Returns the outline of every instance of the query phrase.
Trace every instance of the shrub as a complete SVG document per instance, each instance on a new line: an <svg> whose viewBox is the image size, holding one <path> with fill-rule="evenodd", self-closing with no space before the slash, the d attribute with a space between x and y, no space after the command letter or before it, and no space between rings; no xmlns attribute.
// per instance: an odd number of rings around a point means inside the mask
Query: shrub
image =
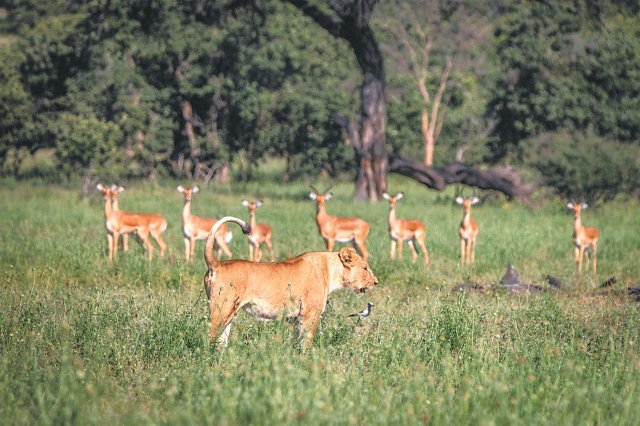
<svg viewBox="0 0 640 426"><path fill-rule="evenodd" d="M525 142L525 161L537 169L541 174L542 183L551 187L560 195L570 199L593 201L600 200L610 200L619 194L631 194L640 184L640 147L607 139L591 134L558 132L541 134Z"/></svg>

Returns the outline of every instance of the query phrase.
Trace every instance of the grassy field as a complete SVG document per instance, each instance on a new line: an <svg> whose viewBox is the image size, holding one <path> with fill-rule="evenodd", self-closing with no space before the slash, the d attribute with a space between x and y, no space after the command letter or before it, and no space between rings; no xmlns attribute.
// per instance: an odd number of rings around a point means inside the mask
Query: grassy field
<svg viewBox="0 0 640 426"><path fill-rule="evenodd" d="M462 213L449 194L435 194L405 180L392 178L391 191L403 190L406 196L398 205L398 217L422 219L427 225L431 265L412 265L406 246L403 261L390 263L386 203L362 204L351 201L352 184L336 184L328 213L361 216L373 225L369 239L370 263L382 284L362 297L346 291L332 293L312 350L303 353L295 342L295 326L286 321L260 323L242 313L234 324L229 347L219 353L208 343L206 298L203 288L203 242L199 243L194 263L185 265L180 221L182 198L173 185L132 184L120 197L122 210L163 212L170 222L164 237L169 245L168 256L148 262L139 244L131 240L131 249L111 265L107 262L102 198L96 191L89 203L79 200L77 191L55 186L39 186L5 181L0 187L0 423L7 424L173 424L388 423L481 424L637 424L640 414L640 312L637 304L618 293L602 294L597 285L614 274L620 287L639 283L640 221L637 202L617 202L585 210L582 221L601 230L597 274L575 275L571 242L572 217L559 199L533 209L499 200L482 203L471 211L480 226L475 267L460 267L457 229ZM314 207L303 184L257 183L219 187L209 186L194 197L193 212L204 216L229 214L247 218L242 198L262 198L257 220L272 224L276 254L279 260L305 251L324 249L314 221ZM484 294L453 291L458 282L498 283L508 261L515 265L524 281L542 283L548 273L566 282L566 291L518 297L501 291ZM249 248L239 229L232 226L234 257L247 258ZM346 315L364 307L367 301L376 303L372 316L358 324Z"/></svg>

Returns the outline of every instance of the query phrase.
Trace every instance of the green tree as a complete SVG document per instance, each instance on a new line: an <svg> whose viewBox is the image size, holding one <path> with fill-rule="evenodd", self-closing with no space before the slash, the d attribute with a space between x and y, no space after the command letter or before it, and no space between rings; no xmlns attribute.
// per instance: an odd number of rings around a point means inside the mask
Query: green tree
<svg viewBox="0 0 640 426"><path fill-rule="evenodd" d="M499 58L503 72L490 107L496 114L499 120L491 147L494 159L520 153L519 144L524 139L544 132L565 129L570 131L592 129L597 135L613 137L623 141L639 141L638 123L640 116L640 58L637 47L640 41L637 31L621 31L616 16L627 7L611 3L612 10L579 0L564 0L559 2L523 2L512 5L500 23L496 32ZM639 23L636 9L632 18L625 19Z"/></svg>
<svg viewBox="0 0 640 426"><path fill-rule="evenodd" d="M122 137L121 133L115 124L103 121L93 116L81 116L68 113L62 113L52 126L56 136L56 153L63 172L70 176L79 175L83 177L83 193L87 194L89 182L95 175L110 176L111 165L116 162L118 144Z"/></svg>

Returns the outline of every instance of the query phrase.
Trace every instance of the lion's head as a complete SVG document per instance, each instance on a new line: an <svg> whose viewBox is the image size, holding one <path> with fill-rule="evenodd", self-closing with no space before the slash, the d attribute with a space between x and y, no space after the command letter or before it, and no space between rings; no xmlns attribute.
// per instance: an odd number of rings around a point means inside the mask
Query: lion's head
<svg viewBox="0 0 640 426"><path fill-rule="evenodd" d="M349 288L358 293L363 293L367 290L378 284L378 280L366 261L351 247L345 247L340 250L339 257L344 267L343 275L342 278L344 287Z"/></svg>

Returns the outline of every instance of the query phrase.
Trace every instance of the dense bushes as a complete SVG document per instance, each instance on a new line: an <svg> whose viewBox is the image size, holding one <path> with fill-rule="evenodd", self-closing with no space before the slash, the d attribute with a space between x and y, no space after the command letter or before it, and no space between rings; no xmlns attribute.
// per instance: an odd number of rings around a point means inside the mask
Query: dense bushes
<svg viewBox="0 0 640 426"><path fill-rule="evenodd" d="M620 193L630 193L640 186L640 147L614 141L590 134L558 132L559 133L546 133L530 139L525 143L526 159L541 173L542 183L551 187L559 194L570 199L595 201L596 200L610 200Z"/></svg>

